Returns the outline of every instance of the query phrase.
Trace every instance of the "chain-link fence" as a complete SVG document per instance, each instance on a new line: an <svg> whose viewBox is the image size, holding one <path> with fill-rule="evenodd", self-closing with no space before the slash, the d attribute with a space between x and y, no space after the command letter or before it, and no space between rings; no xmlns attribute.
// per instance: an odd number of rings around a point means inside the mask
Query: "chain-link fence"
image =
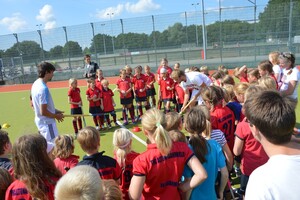
<svg viewBox="0 0 300 200"><path fill-rule="evenodd" d="M260 61L267 58L268 53L272 51L292 51L299 59L300 47L300 0L290 3L273 4L242 7L221 8L214 10L203 11L195 5L195 11L125 19L113 19L106 21L63 27L47 30L41 30L0 36L0 75L2 80L11 80L15 83L32 82L36 77L36 65L43 60L53 63L57 69L55 80L63 80L73 77L82 78L84 62L83 56L90 53L93 60L97 62L104 71L105 76L117 75L119 70L128 64L132 66L147 64L155 70L159 64L161 58L168 58L170 66L178 62L184 67L207 65L211 70L221 64L229 68L246 64L253 68Z"/></svg>

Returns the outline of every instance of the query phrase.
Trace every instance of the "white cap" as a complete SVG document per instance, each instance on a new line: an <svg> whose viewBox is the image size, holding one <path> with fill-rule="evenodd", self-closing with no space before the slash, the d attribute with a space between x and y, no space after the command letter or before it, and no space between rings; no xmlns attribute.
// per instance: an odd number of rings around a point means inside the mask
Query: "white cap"
<svg viewBox="0 0 300 200"><path fill-rule="evenodd" d="M168 72L167 71L165 68L161 68L160 71L161 74L164 73Z"/></svg>

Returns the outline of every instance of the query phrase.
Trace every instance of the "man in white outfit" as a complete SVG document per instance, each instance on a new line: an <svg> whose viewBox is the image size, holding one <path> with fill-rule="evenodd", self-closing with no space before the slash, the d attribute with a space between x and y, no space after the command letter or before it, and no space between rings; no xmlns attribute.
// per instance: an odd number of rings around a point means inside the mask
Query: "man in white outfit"
<svg viewBox="0 0 300 200"><path fill-rule="evenodd" d="M298 142L291 141L293 129L296 122L295 107L295 103L287 97L283 97L274 91L266 91L254 94L244 103L245 113L252 133L255 139L259 141L263 147L269 158L268 162L254 170L250 177L246 190L246 199L253 200L253 199L258 200L262 199L271 200L278 200L285 199L294 200L299 199L300 195L300 189L299 191L300 181L299 177L300 171L300 146Z"/></svg>
<svg viewBox="0 0 300 200"><path fill-rule="evenodd" d="M174 70L171 75L172 79L177 82L181 84L180 85L184 90L185 93L184 100L182 108L186 108L185 107L190 99L193 100L191 99L195 100L190 104L191 107L195 105L197 101L199 105L200 104L203 104L203 101L200 95L201 93L201 89L205 87L210 86L212 83L209 77L206 76L206 75L196 71L188 72L186 73L182 71Z"/></svg>
<svg viewBox="0 0 300 200"><path fill-rule="evenodd" d="M62 111L55 109L51 94L47 86L47 82L52 79L55 68L51 63L43 62L38 65L38 72L39 78L34 82L32 86L31 91L32 102L35 113L35 123L38 129L40 134L44 136L48 143L53 143L55 138L58 134L55 118L59 122L63 121L64 116Z"/></svg>

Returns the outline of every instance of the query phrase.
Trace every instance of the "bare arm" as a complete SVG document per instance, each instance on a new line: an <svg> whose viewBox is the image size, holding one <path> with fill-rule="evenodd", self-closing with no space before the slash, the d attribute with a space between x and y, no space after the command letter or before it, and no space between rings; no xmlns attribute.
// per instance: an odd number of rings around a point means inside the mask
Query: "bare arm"
<svg viewBox="0 0 300 200"><path fill-rule="evenodd" d="M74 102L72 101L70 95L68 98L68 103L71 104L77 105L81 105L81 101L79 102Z"/></svg>
<svg viewBox="0 0 300 200"><path fill-rule="evenodd" d="M129 189L129 195L130 199L137 200L139 200L141 197L142 192L143 188L146 178L145 176L137 176L133 175L133 177L132 177Z"/></svg>
<svg viewBox="0 0 300 200"><path fill-rule="evenodd" d="M42 115L49 118L53 118L57 120L59 122L63 121L64 115L63 117L63 112L58 110L57 109L55 113L53 113L49 112L47 108L47 104L41 104L40 111Z"/></svg>
<svg viewBox="0 0 300 200"><path fill-rule="evenodd" d="M224 167L220 169L221 174L220 185L218 193L219 195L219 199L223 199L223 196L224 190L226 186L228 179L228 171L226 167Z"/></svg>
<svg viewBox="0 0 300 200"><path fill-rule="evenodd" d="M184 100L182 108L184 108L187 104L190 97L190 93L188 89L185 89L184 93L185 91L184 96Z"/></svg>
<svg viewBox="0 0 300 200"><path fill-rule="evenodd" d="M239 156L242 152L243 147L244 143L245 142L238 137L235 137L235 139L233 151L234 155Z"/></svg>
<svg viewBox="0 0 300 200"><path fill-rule="evenodd" d="M230 171L232 170L233 162L233 156L231 150L229 148L228 144L226 143L222 148L223 151L227 162L227 167L229 172Z"/></svg>
<svg viewBox="0 0 300 200"><path fill-rule="evenodd" d="M291 80L288 85L288 89L284 91L279 92L284 96L287 96L292 95L295 89L296 89L297 81L293 80Z"/></svg>

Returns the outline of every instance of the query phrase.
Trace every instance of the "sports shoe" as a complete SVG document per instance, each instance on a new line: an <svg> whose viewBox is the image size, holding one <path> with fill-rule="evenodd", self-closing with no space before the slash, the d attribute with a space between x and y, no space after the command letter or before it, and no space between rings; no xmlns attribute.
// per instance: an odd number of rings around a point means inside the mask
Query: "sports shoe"
<svg viewBox="0 0 300 200"><path fill-rule="evenodd" d="M109 124L107 125L108 129L111 129L112 128L111 124Z"/></svg>
<svg viewBox="0 0 300 200"><path fill-rule="evenodd" d="M99 132L100 129L99 126L96 126L96 128Z"/></svg>
<svg viewBox="0 0 300 200"><path fill-rule="evenodd" d="M128 121L124 121L123 124L125 126L129 124Z"/></svg>
<svg viewBox="0 0 300 200"><path fill-rule="evenodd" d="M132 122L132 124L136 124L137 122L137 121L133 119Z"/></svg>

